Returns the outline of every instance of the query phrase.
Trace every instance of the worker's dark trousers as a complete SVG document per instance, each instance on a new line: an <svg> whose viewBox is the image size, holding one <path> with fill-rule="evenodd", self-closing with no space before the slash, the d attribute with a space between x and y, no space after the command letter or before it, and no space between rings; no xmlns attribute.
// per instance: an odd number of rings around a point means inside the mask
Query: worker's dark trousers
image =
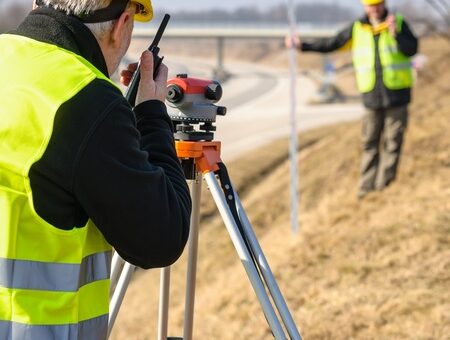
<svg viewBox="0 0 450 340"><path fill-rule="evenodd" d="M359 194L361 196L375 189L382 189L388 185L395 179L402 146L404 133L407 126L408 114L407 105L388 109L376 110L367 109L362 122L362 149L361 176Z"/></svg>

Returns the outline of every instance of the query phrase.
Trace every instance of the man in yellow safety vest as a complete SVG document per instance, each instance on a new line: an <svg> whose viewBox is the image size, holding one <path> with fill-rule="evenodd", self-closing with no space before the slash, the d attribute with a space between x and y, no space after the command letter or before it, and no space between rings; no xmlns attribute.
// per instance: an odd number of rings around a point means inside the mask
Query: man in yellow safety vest
<svg viewBox="0 0 450 340"><path fill-rule="evenodd" d="M408 115L408 105L411 100L411 88L413 84L413 71L411 57L417 53L418 47L418 41L401 15L389 13L384 0L361 0L365 10L366 15L339 32L335 37L320 39L310 42L301 42L298 37L286 37L286 46L290 47L294 44L300 51L312 51L327 53L351 45L358 89L362 94L363 102L366 109L362 124L362 146L363 152L361 166L361 178L359 188L358 197L362 198L369 192L382 189L387 186L395 179L399 162L404 133L407 125Z"/></svg>
<svg viewBox="0 0 450 340"><path fill-rule="evenodd" d="M109 78L116 70L130 43L134 20L149 21L153 14L150 0L36 0L35 7L15 31L0 35L0 194L0 339L19 340L27 339L56 340L106 339L108 322L111 251L113 247L126 261L143 268L170 266L181 254L188 238L191 207L190 194L175 150L172 124L164 105L168 69L162 63L154 79L152 54L146 50L141 57L141 79L134 109L130 106L119 89ZM121 73L124 84L129 82L136 65L131 65Z"/></svg>

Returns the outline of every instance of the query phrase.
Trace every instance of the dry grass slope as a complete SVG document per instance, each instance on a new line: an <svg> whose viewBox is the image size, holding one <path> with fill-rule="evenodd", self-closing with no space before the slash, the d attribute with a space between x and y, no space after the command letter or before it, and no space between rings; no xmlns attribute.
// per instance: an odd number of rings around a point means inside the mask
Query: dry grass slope
<svg viewBox="0 0 450 340"><path fill-rule="evenodd" d="M450 339L450 135L448 131L450 119L450 43L435 37L424 42L421 50L430 57L428 69L422 74L416 91L398 180L386 190L369 195L362 203L356 200L359 159L359 123L344 124L312 131L301 135L299 157L301 192L301 233L295 237L289 232L289 165L287 161L287 141L281 141L229 166L229 170L280 286L305 339ZM211 202L205 202L203 226L200 235L199 267L194 339L272 339L258 303L221 222L215 215ZM158 274L138 273L130 287L113 339L155 339ZM182 335L184 257L173 274L170 334Z"/></svg>

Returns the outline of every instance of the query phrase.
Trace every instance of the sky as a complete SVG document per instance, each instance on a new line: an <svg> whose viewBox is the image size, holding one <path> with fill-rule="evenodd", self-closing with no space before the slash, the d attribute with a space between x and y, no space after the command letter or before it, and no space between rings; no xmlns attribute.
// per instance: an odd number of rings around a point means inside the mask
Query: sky
<svg viewBox="0 0 450 340"><path fill-rule="evenodd" d="M207 0L193 0L189 1L183 0L153 0L152 2L155 8L161 7L170 10L179 10L183 9L188 10L198 10L215 8L219 9L231 10L236 8L245 6L246 7L253 6L257 9L265 9L275 5L287 3L286 0L232 0L215 1ZM311 2L333 3L329 0L297 0L293 3L313 3ZM358 6L359 0L345 0L341 2L347 2L351 5L357 4Z"/></svg>
<svg viewBox="0 0 450 340"><path fill-rule="evenodd" d="M259 10L264 10L278 4L285 4L289 0L224 0L220 1L204 0L151 0L156 11L160 11L165 10L169 12L184 10L189 11L194 11L216 9L232 10L241 7L253 6ZM347 5L356 8L361 8L360 0L340 0L336 3L336 0L294 0L294 4L309 3L322 3L329 4L332 6L338 3L341 5ZM0 0L0 9L15 2L29 3L31 4L32 0ZM425 2L425 0L386 0L388 4L394 6L399 3L404 3L408 1L421 2Z"/></svg>
<svg viewBox="0 0 450 340"><path fill-rule="evenodd" d="M224 0L220 1L204 0L151 0L155 9L162 8L172 11L186 10L187 11L196 11L204 9L207 10L215 8L219 9L232 10L241 7L253 6L257 9L262 10L272 7L278 4L284 4L288 3L288 0ZM331 6L338 4L342 6L347 6L358 9L362 9L361 0L293 0L294 4L311 3L319 3L328 4ZM427 0L386 0L387 5L395 8L395 5L408 2L421 3L425 3Z"/></svg>
<svg viewBox="0 0 450 340"><path fill-rule="evenodd" d="M214 8L226 9L230 10L244 6L254 6L258 9L264 9L279 4L287 3L287 0L226 0L219 1L203 0L151 0L155 9L163 8L169 11L180 10L184 9L189 11L190 10L198 11L203 9L208 10ZM328 3L331 5L337 2L334 0L294 0L295 4L304 3L310 3L315 2ZM360 6L360 0L340 0L339 4L347 4L351 6ZM31 0L0 0L0 5L10 4L14 2L31 3ZM394 2L399 0L390 0Z"/></svg>

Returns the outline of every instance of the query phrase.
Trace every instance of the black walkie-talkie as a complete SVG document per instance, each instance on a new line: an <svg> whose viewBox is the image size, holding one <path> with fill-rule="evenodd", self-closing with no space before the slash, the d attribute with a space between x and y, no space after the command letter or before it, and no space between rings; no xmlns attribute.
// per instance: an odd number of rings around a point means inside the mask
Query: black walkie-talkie
<svg viewBox="0 0 450 340"><path fill-rule="evenodd" d="M155 77L158 71L158 69L164 57L159 57L159 53L160 49L158 46L159 42L170 19L170 15L166 13L155 36L153 41L150 45L148 49L153 55L154 61L154 67L153 76ZM138 88L141 76L140 73L140 63L134 73L127 90L125 97L128 101L131 106L134 107Z"/></svg>

